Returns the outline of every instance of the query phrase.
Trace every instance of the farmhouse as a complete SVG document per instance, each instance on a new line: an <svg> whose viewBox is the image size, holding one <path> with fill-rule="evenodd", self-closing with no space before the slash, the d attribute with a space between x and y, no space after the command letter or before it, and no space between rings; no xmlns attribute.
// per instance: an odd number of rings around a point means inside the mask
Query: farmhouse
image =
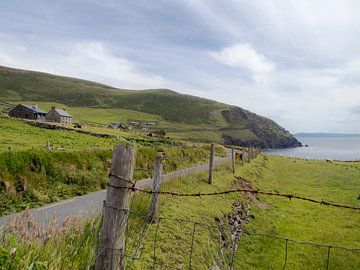
<svg viewBox="0 0 360 270"><path fill-rule="evenodd" d="M129 121L128 124L129 126L139 128L141 127L141 123L137 121Z"/></svg>
<svg viewBox="0 0 360 270"><path fill-rule="evenodd" d="M53 106L46 116L46 121L53 122L57 122L67 124L71 124L72 120L72 116L64 109L58 109Z"/></svg>
<svg viewBox="0 0 360 270"><path fill-rule="evenodd" d="M9 116L19 118L29 119L36 120L45 121L46 117L46 112L38 108L37 105L30 105L18 104L17 106L12 109L9 113Z"/></svg>

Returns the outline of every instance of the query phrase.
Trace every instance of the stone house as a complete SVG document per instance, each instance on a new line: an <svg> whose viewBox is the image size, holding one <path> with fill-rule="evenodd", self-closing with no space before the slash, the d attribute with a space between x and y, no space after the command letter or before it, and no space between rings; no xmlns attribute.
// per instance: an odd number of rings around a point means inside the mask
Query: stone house
<svg viewBox="0 0 360 270"><path fill-rule="evenodd" d="M57 122L65 124L71 124L72 122L72 116L64 109L58 109L53 106L46 116L46 121L53 122Z"/></svg>
<svg viewBox="0 0 360 270"><path fill-rule="evenodd" d="M43 121L45 121L47 113L44 111L38 108L37 105L31 105L19 104L13 108L9 113L9 116L12 117L28 119Z"/></svg>

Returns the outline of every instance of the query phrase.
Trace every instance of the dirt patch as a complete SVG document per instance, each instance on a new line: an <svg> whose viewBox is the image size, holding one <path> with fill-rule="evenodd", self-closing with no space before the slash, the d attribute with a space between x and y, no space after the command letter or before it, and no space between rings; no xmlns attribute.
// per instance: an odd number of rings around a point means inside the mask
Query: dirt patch
<svg viewBox="0 0 360 270"><path fill-rule="evenodd" d="M269 206L267 204L259 199L258 199L256 194L250 192L246 192L247 199L252 203L256 204L259 208L264 209L265 209ZM240 177L237 178L239 186L244 189L251 190L255 190L252 186L250 182Z"/></svg>
<svg viewBox="0 0 360 270"><path fill-rule="evenodd" d="M250 214L251 205L255 204L262 209L269 207L266 203L261 201L256 194L249 192L245 192L246 196L246 200L241 202L237 202L233 204L233 211L222 218L215 218L215 221L220 232L222 241L222 245L221 254L228 258L229 264L230 269L232 269L238 244L243 233L245 225L251 221L254 216ZM250 182L238 176L237 181L238 185L243 189L250 190L255 190L252 186Z"/></svg>

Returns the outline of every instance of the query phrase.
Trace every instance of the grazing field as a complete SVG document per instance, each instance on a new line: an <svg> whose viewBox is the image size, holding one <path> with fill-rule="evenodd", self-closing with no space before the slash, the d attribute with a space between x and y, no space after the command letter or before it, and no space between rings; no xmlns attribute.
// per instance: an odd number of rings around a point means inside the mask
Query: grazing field
<svg viewBox="0 0 360 270"><path fill-rule="evenodd" d="M55 130L51 130L34 127L27 124L20 120L4 118L0 118L0 152L7 150L11 146L13 151L29 149L46 149L48 141L54 149L61 148L67 150L94 149L94 147L111 149L112 146L121 141L114 138L100 138L74 132Z"/></svg>
<svg viewBox="0 0 360 270"><path fill-rule="evenodd" d="M360 162L340 162L328 163L324 161L318 161L289 158L263 156L255 161L248 167L241 170L240 176L250 180L256 188L269 191L292 194L337 203L360 207ZM264 196L260 196L261 200L267 204L267 209L262 209L254 205L252 212L255 218L246 227L247 231L279 236L305 242L312 242L338 246L360 248L360 211L313 204L309 202ZM257 237L244 235L240 243L236 261L238 269L280 269L284 266L285 250L285 241L263 237ZM325 269L327 261L327 248L299 245L289 242L286 269ZM360 251L354 252L332 249L329 260L329 269L360 269Z"/></svg>
<svg viewBox="0 0 360 270"><path fill-rule="evenodd" d="M30 101L20 102L20 103L29 105L33 104L37 104L39 108L49 112L52 106L59 108L64 108L71 114L73 118L73 122L92 122L105 125L116 122L140 121L152 121L156 122L162 119L160 116L136 111L123 109L113 108L112 109L106 108L99 108L77 107L71 107L64 104L53 102L44 102ZM15 101L13 104L17 104Z"/></svg>
<svg viewBox="0 0 360 270"><path fill-rule="evenodd" d="M73 116L73 123L83 123L82 129L94 132L123 136L128 136L145 135L150 131L160 129L164 129L169 137L173 138L190 140L193 141L209 142L222 143L221 135L218 131L219 128L225 126L221 121L219 126L210 127L204 123L191 124L167 121L158 115L131 110L124 109L108 108L71 107L60 103L30 101L20 102L27 105L36 104L42 109L46 111L50 110L51 106L55 106L58 108L64 108ZM134 131L130 132L117 129L109 129L105 127L111 123L127 123L130 121L138 121L142 123L147 122L153 122L157 125L142 129L135 129ZM214 121L220 121L221 117L217 114L213 118ZM17 104L15 101L13 104Z"/></svg>

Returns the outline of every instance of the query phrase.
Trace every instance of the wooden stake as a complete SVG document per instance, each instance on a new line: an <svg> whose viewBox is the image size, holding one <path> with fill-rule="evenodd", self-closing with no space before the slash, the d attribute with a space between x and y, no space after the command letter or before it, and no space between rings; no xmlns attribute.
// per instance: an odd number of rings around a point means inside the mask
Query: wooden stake
<svg viewBox="0 0 360 270"><path fill-rule="evenodd" d="M156 157L154 165L153 187L152 190L154 192L152 195L151 204L149 212L147 218L148 223L157 223L156 217L157 215L159 204L160 194L155 192L159 192L162 178L162 174L163 166L162 167L163 154L158 154Z"/></svg>
<svg viewBox="0 0 360 270"><path fill-rule="evenodd" d="M212 184L213 176L213 167L215 150L215 146L214 143L212 143L210 149L210 154L209 171L209 176L208 183L211 184Z"/></svg>
<svg viewBox="0 0 360 270"><path fill-rule="evenodd" d="M244 147L242 147L241 150L241 160L243 166L244 164L245 154Z"/></svg>
<svg viewBox="0 0 360 270"><path fill-rule="evenodd" d="M132 187L133 183L132 181L135 161L134 150L131 146L118 145L114 148L109 178L109 186L107 190L106 199L104 203L104 213L99 244L97 259L95 267L96 270L113 270L117 269L121 270L125 270L125 234L129 212L130 196L131 191L125 187Z"/></svg>
<svg viewBox="0 0 360 270"><path fill-rule="evenodd" d="M235 173L235 153L234 148L231 148L232 162L232 171L234 175Z"/></svg>

